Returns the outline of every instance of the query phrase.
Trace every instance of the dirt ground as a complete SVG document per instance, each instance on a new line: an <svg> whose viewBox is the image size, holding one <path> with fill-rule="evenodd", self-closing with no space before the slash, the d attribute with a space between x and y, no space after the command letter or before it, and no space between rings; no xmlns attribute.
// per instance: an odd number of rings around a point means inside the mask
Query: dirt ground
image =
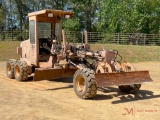
<svg viewBox="0 0 160 120"><path fill-rule="evenodd" d="M60 120L118 120L116 119L123 120L156 120L160 119L160 62L153 62L139 63L133 64L140 70L149 70L153 82L149 83L144 83L141 88L135 95L131 94L127 94L121 93L117 87L99 88L97 95L94 99L88 100L84 100L77 97L74 92L73 89L72 79L65 79L50 81L45 80L43 81L33 82L31 77L29 81L25 82L17 82L16 80L7 78L5 72L5 62L0 62L0 120Z"/></svg>

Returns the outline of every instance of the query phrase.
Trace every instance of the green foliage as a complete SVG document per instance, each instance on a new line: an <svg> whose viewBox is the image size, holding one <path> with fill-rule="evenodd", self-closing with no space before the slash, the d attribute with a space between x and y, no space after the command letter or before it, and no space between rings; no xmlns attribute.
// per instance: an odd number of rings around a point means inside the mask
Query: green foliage
<svg viewBox="0 0 160 120"><path fill-rule="evenodd" d="M71 20L64 20L64 28L68 30L81 31L79 30L95 31L102 31L111 33L124 32L129 32L134 33L132 32L152 33L157 34L155 33L160 33L160 0L30 0L26 1L22 0L4 0L0 2L0 28L3 29L1 28L9 29L15 27L21 30L22 29L28 29L28 19L27 14L30 12L36 11L44 9L52 9L67 10L72 11L75 13L73 19Z"/></svg>
<svg viewBox="0 0 160 120"><path fill-rule="evenodd" d="M4 9L2 3L0 3L0 28L2 28L2 25L5 19L4 13Z"/></svg>
<svg viewBox="0 0 160 120"><path fill-rule="evenodd" d="M80 22L79 18L74 18L72 19L64 19L63 24L63 26L66 30L71 31L80 31L80 26L79 22Z"/></svg>
<svg viewBox="0 0 160 120"><path fill-rule="evenodd" d="M100 11L98 15L100 17L99 21L98 26L97 28L102 31L117 32L133 32L152 33L157 33L159 32L160 22L159 23L160 17L160 11L159 7L160 5L160 1L158 0L122 0L124 1L116 0L115 1L111 0L105 1L107 0L102 0L102 5L100 9Z"/></svg>
<svg viewBox="0 0 160 120"><path fill-rule="evenodd" d="M1 24L4 20L4 18L3 9L0 9L0 22Z"/></svg>
<svg viewBox="0 0 160 120"><path fill-rule="evenodd" d="M102 36L102 40L98 41L98 43L103 44L108 43L112 43L112 42L116 43L114 40L114 34L110 33L103 33Z"/></svg>

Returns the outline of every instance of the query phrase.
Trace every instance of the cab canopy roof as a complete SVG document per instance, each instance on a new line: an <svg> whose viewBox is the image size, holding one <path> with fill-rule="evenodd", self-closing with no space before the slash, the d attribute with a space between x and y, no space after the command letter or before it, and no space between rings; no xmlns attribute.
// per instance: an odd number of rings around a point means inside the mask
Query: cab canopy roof
<svg viewBox="0 0 160 120"><path fill-rule="evenodd" d="M50 15L53 16L51 15L56 16L57 16L57 15L61 17L62 18L63 18L67 15L71 16L70 17L71 19L74 14L73 12L66 11L58 10L54 10L48 9L46 10L42 10L30 13L28 13L28 15L29 17L34 16L44 16L48 15L46 16Z"/></svg>

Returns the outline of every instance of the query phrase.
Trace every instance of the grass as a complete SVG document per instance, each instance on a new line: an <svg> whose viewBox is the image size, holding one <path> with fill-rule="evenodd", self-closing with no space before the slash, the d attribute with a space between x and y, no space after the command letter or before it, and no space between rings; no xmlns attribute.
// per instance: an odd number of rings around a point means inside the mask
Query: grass
<svg viewBox="0 0 160 120"><path fill-rule="evenodd" d="M93 50L101 50L103 48L109 50L118 50L119 54L123 57L123 61L135 62L139 62L154 61L160 61L160 46L144 46L128 45L123 45L107 44L94 44L91 46Z"/></svg>
<svg viewBox="0 0 160 120"><path fill-rule="evenodd" d="M0 41L0 61L5 61L12 58L13 59L19 59L19 54L18 56L16 52L18 51L16 50L17 48L18 47L20 46L20 41Z"/></svg>
<svg viewBox="0 0 160 120"><path fill-rule="evenodd" d="M142 46L128 45L124 45L106 44L91 44L91 49L95 51L104 49L111 50L118 50L120 55L123 57L123 61L136 62L156 61L160 61L160 46ZM19 55L17 55L16 50L17 47L20 46L20 41L0 41L0 61L4 61L10 59L10 58L15 59L19 59Z"/></svg>

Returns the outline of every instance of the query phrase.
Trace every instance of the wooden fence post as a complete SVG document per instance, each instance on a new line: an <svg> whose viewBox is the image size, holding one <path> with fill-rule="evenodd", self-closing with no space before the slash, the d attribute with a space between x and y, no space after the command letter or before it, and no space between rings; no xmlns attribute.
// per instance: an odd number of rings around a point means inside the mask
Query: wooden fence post
<svg viewBox="0 0 160 120"><path fill-rule="evenodd" d="M144 34L144 47L146 44L146 36L148 35Z"/></svg>
<svg viewBox="0 0 160 120"><path fill-rule="evenodd" d="M88 44L88 35L87 31L84 31L85 39L85 44Z"/></svg>
<svg viewBox="0 0 160 120"><path fill-rule="evenodd" d="M117 33L118 36L116 37L118 37L117 42L119 45L120 43L120 33Z"/></svg>

